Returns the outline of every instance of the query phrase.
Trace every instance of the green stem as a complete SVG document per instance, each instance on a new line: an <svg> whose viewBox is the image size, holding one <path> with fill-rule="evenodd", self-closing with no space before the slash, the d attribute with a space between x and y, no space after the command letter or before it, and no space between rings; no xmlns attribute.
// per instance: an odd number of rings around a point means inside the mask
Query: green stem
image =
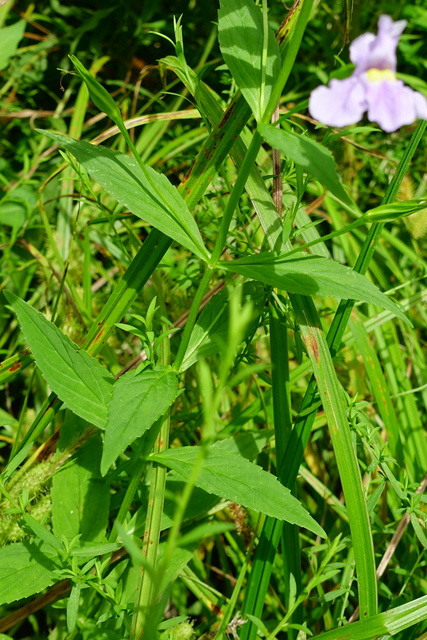
<svg viewBox="0 0 427 640"><path fill-rule="evenodd" d="M131 473L131 478L123 499L121 503L120 508L109 536L109 542L115 542L117 534L117 525L123 525L124 521L134 499L136 491L137 491L143 474L146 469L146 465L141 463L152 451L159 434L159 430L162 423L159 422L151 427L140 439L140 441L133 457L133 470Z"/></svg>
<svg viewBox="0 0 427 640"><path fill-rule="evenodd" d="M192 302L188 317L181 339L176 358L174 364L174 368L179 371L183 361L199 311L201 305L209 284L212 273L212 268L207 267L197 289L196 293Z"/></svg>
<svg viewBox="0 0 427 640"><path fill-rule="evenodd" d="M250 173L257 157L262 141L260 134L256 131L253 135L250 146L248 148L240 168L233 188L230 195L221 223L219 232L212 255L210 262L211 267L216 265L224 249L230 224L234 213L236 209Z"/></svg>
<svg viewBox="0 0 427 640"><path fill-rule="evenodd" d="M256 538L254 535L246 552L245 560L238 577L231 596L223 612L220 624L217 630L215 640L224 640L229 637L226 631L229 623L231 622L233 612L237 604L239 596L243 586L244 581L249 564L252 553L252 551Z"/></svg>
<svg viewBox="0 0 427 640"><path fill-rule="evenodd" d="M259 133L255 131L250 145L247 151L238 174L233 188L226 206L210 261L199 285L191 306L189 315L181 340L177 355L174 364L174 369L179 370L183 361L199 311L201 303L208 288L209 283L213 270L220 258L226 244L227 236L231 221L245 186L248 177L254 164L261 145L262 139Z"/></svg>
<svg viewBox="0 0 427 640"><path fill-rule="evenodd" d="M207 443L202 442L199 448L199 453L191 471L191 473L185 485L182 493L179 497L177 508L174 514L174 519L170 530L164 555L162 559L162 564L163 570L158 572L162 574L165 572L176 548L182 524L184 520L185 514L187 508L197 479L200 473L207 454Z"/></svg>
<svg viewBox="0 0 427 640"><path fill-rule="evenodd" d="M141 569L136 594L135 607L132 621L131 640L143 640L146 621L151 608L157 601L159 577L162 573L157 571L158 557L166 482L167 468L160 465L154 464L152 468L148 507L142 550L143 555L146 561ZM153 453L159 453L166 450L169 446L170 424L170 412L169 410L163 421L153 449ZM170 345L169 338L165 338L161 343L160 365L168 366L170 362ZM163 318L165 318L165 307L160 283L157 294ZM168 327L167 323L163 320L162 333L166 332Z"/></svg>
<svg viewBox="0 0 427 640"><path fill-rule="evenodd" d="M276 106L279 102L282 93L293 67L299 50L306 26L308 22L313 6L313 0L304 0L299 14L297 22L286 52L285 58L278 76L275 80L270 96L269 100L260 123L269 124Z"/></svg>
<svg viewBox="0 0 427 640"><path fill-rule="evenodd" d="M115 328L115 324L120 321L127 309L138 293L146 283L172 243L172 239L154 228L145 240L122 277L88 333L83 343L82 348L88 351L90 355L94 356L98 354Z"/></svg>
<svg viewBox="0 0 427 640"><path fill-rule="evenodd" d="M278 479L282 482L287 480L283 471L286 467L285 460L287 445L292 429L288 343L288 330L286 324L286 318L278 305L272 303L270 305L270 348L272 367L272 381L273 403L276 455L276 461L278 472ZM282 549L284 584L285 606L289 611L292 576L299 593L301 589L301 564L298 527L284 521L282 533ZM290 640L296 633L291 628L288 635ZM303 621L295 618L294 623ZM290 487L294 493L296 487Z"/></svg>
<svg viewBox="0 0 427 640"><path fill-rule="evenodd" d="M330 233L324 236L320 236L317 238L303 245L297 247L286 253L287 258L306 250L320 243L326 242L328 240L333 239L341 235L348 233L361 226L362 226L368 222L361 218L359 218L350 224L343 228L336 231Z"/></svg>
<svg viewBox="0 0 427 640"><path fill-rule="evenodd" d="M152 469L147 516L147 522L143 540L143 554L146 561L141 569L136 594L135 607L132 622L131 640L141 640L144 636L144 627L150 610L150 606L156 603L158 577L159 573L156 569L160 536L167 471L165 467L155 464ZM170 423L170 416L169 411L163 422L160 433L153 449L154 453L164 451L168 446Z"/></svg>

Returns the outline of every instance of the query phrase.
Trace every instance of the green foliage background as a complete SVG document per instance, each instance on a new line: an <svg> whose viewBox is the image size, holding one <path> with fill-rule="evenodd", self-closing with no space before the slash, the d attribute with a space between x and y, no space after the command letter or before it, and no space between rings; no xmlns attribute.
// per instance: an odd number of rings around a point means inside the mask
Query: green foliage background
<svg viewBox="0 0 427 640"><path fill-rule="evenodd" d="M283 456L292 430L310 413L303 401L312 372L328 384L325 371L316 372L309 341L329 330L338 304L333 292L314 297L313 326L318 334L304 335L304 307L284 294L271 292L272 280L251 272L260 282L236 280L232 273L249 274L231 262L269 246L247 193L241 197L226 240L223 269L209 281L211 304L206 306L184 353L179 350L179 337L204 275L204 262L177 243L148 272L146 284L118 318L107 343L88 346L94 323L114 299L117 285L152 230L142 214L137 217L97 185L70 153L60 154L54 140L33 131L36 126L90 142L114 124L91 101L68 56L73 53L95 75L120 107L124 120L147 117L129 133L141 159L176 186L182 183L209 134L212 122L194 112L197 99L169 64L157 62L173 54L174 18L181 16L186 62L227 106L238 90L221 56L217 36L218 4L210 1L69 3L50 2L10 2L0 8L0 25L7 28L25 19L25 31L12 57L2 60L0 96L0 244L1 454L4 467L0 540L5 549L17 543L28 564L10 593L3 591L0 629L14 638L85 639L130 637L142 537L150 514L149 489L165 467L142 462L155 445L152 430L130 425L123 441L113 436L101 463L101 438L89 431L76 402L78 417L61 408L40 430L34 420L46 408L57 374L50 380L35 349L37 368L25 344L32 342L20 318L23 334L2 291L7 289L40 310L76 344L85 346L118 381L118 398L129 406L134 400L127 384L135 375L124 372L146 359L160 379L176 356L181 363L179 396L171 379L165 407L173 403L169 441L197 465L194 446L215 442L229 454L239 454L282 479L293 461ZM346 481L339 461L357 451L377 565L400 524L409 521L383 578L378 581L380 612L413 606L415 610L389 616L362 628L354 624L351 638L386 637L386 630L404 640L423 638L427 628L424 599L427 593L425 573L425 496L419 488L426 472L425 412L426 398L426 210L386 223L367 276L402 305L413 326L363 301L355 308L333 365L346 396L341 418L351 428L347 450L330 436L330 419L316 394L312 400L318 411L297 480L289 488L328 538L285 524L274 560L261 552L269 521L248 503L242 509L225 490L221 502L203 485L193 486L192 475L178 476L174 456L155 449L156 460L175 470L168 474L163 513L159 514L158 593L168 586L163 600L152 599L145 638L220 638L236 629L240 637L297 638L298 630L337 639L340 624L357 619L358 592L349 519L341 494ZM404 4L393 1L317 3L280 103L296 112L289 121L294 134L307 133L332 152L342 182L361 213L379 206L416 125L388 135L365 121L342 132L314 125L305 108L312 88L348 73L348 41L367 30L374 31L381 13L410 22L399 46L399 71L407 84L427 95L426 11L422 0ZM291 156L283 158L284 208L300 212L291 238L295 246L317 240L312 252L353 267L371 225L338 234L355 220L352 212L327 193L316 179L304 177ZM208 250L212 251L238 170L229 158L223 162L197 204L189 204ZM395 197L399 201L425 198L427 153L423 137ZM258 561L272 570L267 593L257 604L254 585L248 578L258 548ZM271 149L266 143L256 158L264 184L272 190ZM280 0L270 0L269 23L277 30L288 11ZM24 609L45 588L52 599L30 616ZM123 137L114 134L103 143L113 151L127 152ZM277 433L277 416L288 422L282 443ZM250 597L255 598L251 621L243 624L242 609L250 614ZM6 465L22 450L21 470ZM282 349L288 356L290 372L276 358ZM152 121L149 116L180 111L180 115ZM248 145L255 126L251 120L244 138ZM14 621L6 618L15 610L23 614ZM10 565L4 554L4 578ZM118 402L115 415L124 414Z"/></svg>

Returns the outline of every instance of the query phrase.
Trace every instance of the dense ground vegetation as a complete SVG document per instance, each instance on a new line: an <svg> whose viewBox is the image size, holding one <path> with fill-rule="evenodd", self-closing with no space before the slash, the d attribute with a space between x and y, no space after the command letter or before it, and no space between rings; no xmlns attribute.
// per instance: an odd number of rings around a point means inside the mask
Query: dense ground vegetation
<svg viewBox="0 0 427 640"><path fill-rule="evenodd" d="M267 2L247 0L182 0L151 2L8 2L0 7L0 350L0 490L0 638L66 640L274 638L365 639L395 637L404 640L427 638L426 517L427 452L426 313L427 159L423 120L387 133L368 120L340 129L316 123L307 110L309 95L318 85L350 75L348 44L363 32L375 32L381 14L409 21L398 46L398 78L427 97L427 11L422 0L410 2L296 2L292 8L276 0Z"/></svg>

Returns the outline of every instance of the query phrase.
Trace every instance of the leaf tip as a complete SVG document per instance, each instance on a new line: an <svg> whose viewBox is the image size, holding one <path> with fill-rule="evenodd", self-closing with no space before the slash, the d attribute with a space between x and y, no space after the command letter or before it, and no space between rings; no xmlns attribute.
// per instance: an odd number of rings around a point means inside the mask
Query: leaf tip
<svg viewBox="0 0 427 640"><path fill-rule="evenodd" d="M8 303L12 309L15 314L17 314L17 305L20 303L27 304L20 297L8 290L3 290L3 293Z"/></svg>
<svg viewBox="0 0 427 640"><path fill-rule="evenodd" d="M19 297L10 291L4 288L3 293L9 303L11 304Z"/></svg>

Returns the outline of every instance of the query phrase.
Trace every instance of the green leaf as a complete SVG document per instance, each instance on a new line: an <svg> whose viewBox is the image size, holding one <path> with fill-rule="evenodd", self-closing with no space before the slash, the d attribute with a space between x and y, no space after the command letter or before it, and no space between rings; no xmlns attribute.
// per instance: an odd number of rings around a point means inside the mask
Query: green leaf
<svg viewBox="0 0 427 640"><path fill-rule="evenodd" d="M427 619L427 596L423 596L410 602L385 612L372 616L365 620L346 625L337 629L334 629L313 637L313 640L370 640L390 635L394 635L414 625Z"/></svg>
<svg viewBox="0 0 427 640"><path fill-rule="evenodd" d="M134 159L122 153L116 153L104 147L93 145L85 141L81 141L50 131L37 130L68 150L97 182L115 199L134 214L190 250L205 261L209 259L209 255L204 245L197 225L184 200L175 188L164 175L158 173L149 166L140 167Z"/></svg>
<svg viewBox="0 0 427 640"><path fill-rule="evenodd" d="M261 431L245 431L231 437L216 442L212 445L214 449L231 453L241 456L251 461L255 459L260 453L264 447L266 447L270 439L274 434L274 430L264 429Z"/></svg>
<svg viewBox="0 0 427 640"><path fill-rule="evenodd" d="M338 176L335 162L331 153L327 148L303 135L290 132L279 129L271 125L260 125L258 128L261 134L264 138L273 148L277 149L296 164L302 168L309 174L316 178L339 199L348 204L353 205L352 201L342 185Z"/></svg>
<svg viewBox="0 0 427 640"><path fill-rule="evenodd" d="M119 543L106 543L104 544L83 546L79 548L74 548L71 552L71 556L85 559L86 558L92 558L95 556L100 556L112 553L112 552L117 551L120 547Z"/></svg>
<svg viewBox="0 0 427 640"><path fill-rule="evenodd" d="M420 211L427 210L427 201L424 199L415 199L413 200L408 200L401 202L395 202L379 206L368 211L363 216L363 220L369 222L386 222L410 215Z"/></svg>
<svg viewBox="0 0 427 640"><path fill-rule="evenodd" d="M92 424L104 428L107 418L107 408L111 395L114 378L98 361L82 350L40 313L18 297L9 292L3 292L17 316L23 333L34 356L36 362L49 386L66 405L75 413Z"/></svg>
<svg viewBox="0 0 427 640"><path fill-rule="evenodd" d="M367 381L369 381L373 397L376 402L377 410L383 421L387 435L387 442L391 452L399 465L403 465L402 435L398 417L390 394L391 392L390 386L383 371L377 351L376 347L372 344L367 331L362 321L354 314L350 320L349 327L355 340L357 351L360 356L363 363ZM393 480L389 477L390 482L393 487ZM401 499L405 499L402 494Z"/></svg>
<svg viewBox="0 0 427 640"><path fill-rule="evenodd" d="M122 123L122 118L120 110L108 92L95 78L74 55L69 55L70 58L76 70L86 85L91 99L98 108L112 119L115 124Z"/></svg>
<svg viewBox="0 0 427 640"><path fill-rule="evenodd" d="M399 306L386 296L372 283L364 276L356 272L351 268L321 256L302 254L288 258L286 254L277 254L266 252L230 261L226 261L219 263L223 269L260 281L288 292L311 296L311 295L332 296L343 299L358 300L376 305L389 310L408 324L409 320Z"/></svg>
<svg viewBox="0 0 427 640"><path fill-rule="evenodd" d="M56 569L58 568L54 560L56 554L49 545L38 544L33 542L12 544L0 549L0 604L6 604L32 595L41 591L54 583L57 579Z"/></svg>
<svg viewBox="0 0 427 640"><path fill-rule="evenodd" d="M218 16L220 50L233 77L250 107L255 117L259 121L262 117L271 94L271 90L275 79L279 74L281 66L279 47L273 31L268 25L265 34L262 13L252 0L221 0Z"/></svg>
<svg viewBox="0 0 427 640"><path fill-rule="evenodd" d="M16 52L19 43L22 38L26 24L26 20L20 20L12 25L0 29L0 72L8 66L9 60Z"/></svg>
<svg viewBox="0 0 427 640"><path fill-rule="evenodd" d="M101 473L104 475L115 460L135 439L139 437L157 421L160 417L164 415L178 394L178 381L176 373L168 367L159 367L152 370L145 370L141 372L131 371L120 377L114 386L105 432L104 447L101 465Z"/></svg>
<svg viewBox="0 0 427 640"><path fill-rule="evenodd" d="M377 582L373 541L362 478L347 414L347 405L344 392L336 373L329 346L312 298L292 295L291 300L299 327L310 359L329 429L347 509L358 581L358 594L361 620L377 614Z"/></svg>
<svg viewBox="0 0 427 640"><path fill-rule="evenodd" d="M58 537L65 536L69 541L79 534L82 542L98 542L104 538L108 522L110 495L109 484L100 475L100 465L102 446L100 434L92 438L78 450L70 464L63 467L53 476L51 493L52 501L52 521L54 534ZM72 443L76 435L76 420L80 425L79 433L83 434L87 424L69 413L62 427L59 445L60 451L67 450L67 445Z"/></svg>
<svg viewBox="0 0 427 640"><path fill-rule="evenodd" d="M78 613L79 609L80 595L82 587L82 582L78 582L73 584L70 595L67 600L66 612L67 632L71 635L75 628L77 621Z"/></svg>
<svg viewBox="0 0 427 640"><path fill-rule="evenodd" d="M32 533L44 543L52 548L52 550L56 550L57 552L61 552L64 550L64 546L62 542L55 537L52 533L30 515L27 513L23 514L23 519L27 526L31 529Z"/></svg>
<svg viewBox="0 0 427 640"><path fill-rule="evenodd" d="M244 457L249 460L254 460L266 445L273 434L273 430L263 430L259 432L243 432L230 438L218 441L212 447L218 451L224 451ZM172 471L167 476L166 488L162 519L161 529L165 530L173 525L177 505L177 501L184 491L185 483L179 475ZM200 520L201 516L205 515L218 503L219 497L208 493L199 487L195 487L192 492L191 497L184 516L184 522L189 522L196 519ZM134 515L127 530L137 537L144 534L146 511L146 503L142 508Z"/></svg>
<svg viewBox="0 0 427 640"><path fill-rule="evenodd" d="M308 513L296 498L292 495L288 489L279 483L276 477L240 456L221 449L209 448L201 470L195 481L195 485L210 493L214 494L260 512L305 528L325 538L325 532ZM150 456L150 460L154 460L172 469L186 480L190 477L194 465L200 454L200 447L180 447Z"/></svg>
<svg viewBox="0 0 427 640"><path fill-rule="evenodd" d="M273 433L269 428L259 432L243 432L231 438L220 440L213 445L213 449L242 456L248 460L254 460L267 444ZM169 529L173 525L178 500L185 488L185 483L181 476L172 471L167 476L165 498L163 509L161 530ZM215 495L210 494L199 487L195 487L192 492L190 500L185 511L184 522L189 522L200 518L208 513L218 502L219 498ZM144 534L147 505L145 501L143 505L134 515L128 526L128 532L139 537Z"/></svg>

